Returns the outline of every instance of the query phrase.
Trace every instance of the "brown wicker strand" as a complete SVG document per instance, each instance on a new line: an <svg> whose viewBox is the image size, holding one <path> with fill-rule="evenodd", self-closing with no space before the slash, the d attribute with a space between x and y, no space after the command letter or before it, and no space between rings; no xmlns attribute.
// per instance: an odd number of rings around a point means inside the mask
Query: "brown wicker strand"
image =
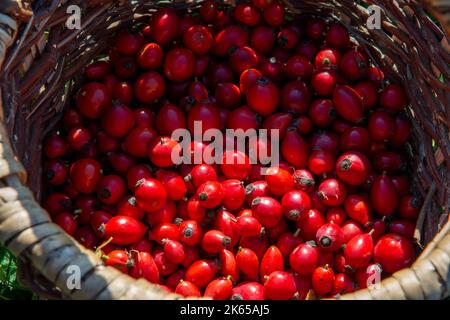
<svg viewBox="0 0 450 320"><path fill-rule="evenodd" d="M54 224L35 199L41 199L41 154L40 147L43 137L54 128L81 82L80 69L106 50L109 37L117 30L131 24L134 19L146 20L158 6L169 5L183 12L198 5L199 1L156 2L152 1L139 2L106 0L69 1L83 9L83 29L75 31L63 29L69 0L33 1L34 14L30 8L29 1L3 0L0 4L0 240L20 260L21 270L19 274L26 284L45 298L84 299L179 299L177 295L169 294L144 280L135 280L113 268L104 266L101 260L91 251L84 248ZM441 299L450 295L450 224L447 217L450 204L450 141L448 132L450 121L450 47L448 39L450 27L449 4L446 0L407 1L371 0L367 2L382 9L382 29L369 30L365 25L369 14L359 1L342 0L320 1L305 0L301 1L285 0L291 14L314 15L338 18L346 24L355 39L392 81L403 83L412 103L407 113L413 124L413 133L410 150L415 190L425 200L416 229L416 239L426 248L411 268L401 270L384 280L376 287L341 296L340 299ZM81 289L70 290L67 285L70 275L67 268L76 264L81 270ZM441 22L444 32L427 16L427 11L432 11ZM446 216L447 223L440 222Z"/></svg>

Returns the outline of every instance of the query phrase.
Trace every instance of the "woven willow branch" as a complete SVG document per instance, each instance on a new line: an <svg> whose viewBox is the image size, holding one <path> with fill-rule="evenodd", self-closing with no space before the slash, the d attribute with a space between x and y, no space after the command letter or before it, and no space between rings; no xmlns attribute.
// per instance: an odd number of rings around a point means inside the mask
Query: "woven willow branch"
<svg viewBox="0 0 450 320"><path fill-rule="evenodd" d="M6 245L20 260L22 277L30 287L44 297L74 299L175 299L180 297L168 293L143 280L135 280L110 267L105 267L93 252L82 247L51 221L48 215L35 200L41 197L40 145L43 137L59 120L64 109L70 102L66 94L70 97L80 81L79 70L107 48L107 38L116 30L132 23L135 13L145 14L140 19L146 18L163 2L146 1L135 5L129 1L95 0L86 1L76 0L69 2L83 7L83 18L86 23L81 30L64 30L65 14L69 0L35 1L35 11L32 16L26 1L2 0L0 7L0 205L0 242ZM422 244L428 244L424 252L411 268L400 271L381 282L379 288L359 291L339 297L345 299L440 299L449 295L450 281L450 224L446 223L438 234L439 212L448 213L450 201L450 143L447 129L450 122L449 99L450 58L447 37L427 16L420 1L406 1L374 0L368 2L382 9L382 29L367 30L368 11L353 1L342 0L322 1L285 1L293 14L333 16L346 23L354 37L385 72L388 77L403 83L411 100L411 107L408 113L414 125L411 147L416 192L430 200L424 205L421 222L418 226ZM71 290L67 285L70 275L67 271L69 265L78 265L82 272L81 290ZM171 5L184 12L194 6L198 5L198 1L177 1ZM429 1L434 8L442 11L448 1ZM444 16L445 25L448 29L448 16ZM44 35L45 30L50 30L48 39ZM105 28L117 22L110 30Z"/></svg>

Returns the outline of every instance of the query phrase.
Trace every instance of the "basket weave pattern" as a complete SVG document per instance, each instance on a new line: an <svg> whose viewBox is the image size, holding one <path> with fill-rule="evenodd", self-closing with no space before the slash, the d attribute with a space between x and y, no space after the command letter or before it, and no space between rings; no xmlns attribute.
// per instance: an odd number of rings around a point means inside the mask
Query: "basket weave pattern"
<svg viewBox="0 0 450 320"><path fill-rule="evenodd" d="M135 280L113 268L104 266L92 251L85 249L52 222L47 214L35 200L41 198L41 145L42 139L57 123L81 80L80 69L106 50L109 36L116 30L127 26L136 21L145 21L158 6L168 5L168 1L145 1L105 0L72 1L58 0L35 0L31 6L27 1L13 0L2 0L0 6L0 241L21 259L20 278L42 297L76 299L179 299L177 295L169 294L144 280ZM285 2L293 14L313 14L336 18L346 24L352 35L368 52L374 62L385 71L387 78L403 83L412 103L408 113L414 125L410 150L415 192L425 200L416 228L416 239L425 249L411 268L402 270L383 280L377 288L344 295L341 299L441 299L450 295L450 224L447 219L450 205L450 143L448 131L450 120L450 71L449 36L448 1L402 1L377 0L365 1L381 9L382 29L369 29L365 26L370 13L353 1L342 0L322 1L290 1ZM67 18L67 7L74 4L82 8L82 30L70 30L62 28ZM66 284L71 274L66 272L69 265L78 265L81 269L82 281L80 290L70 290ZM199 1L173 1L169 4L184 12L198 5ZM441 21L444 31L438 28L425 12L425 7Z"/></svg>

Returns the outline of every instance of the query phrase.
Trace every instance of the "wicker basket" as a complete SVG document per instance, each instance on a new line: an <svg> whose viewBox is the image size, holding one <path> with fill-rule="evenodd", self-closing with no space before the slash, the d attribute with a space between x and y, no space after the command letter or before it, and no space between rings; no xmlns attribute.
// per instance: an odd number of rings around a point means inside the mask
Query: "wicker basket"
<svg viewBox="0 0 450 320"><path fill-rule="evenodd" d="M107 47L107 38L117 29L128 25L135 19L145 21L158 6L171 5L183 11L198 5L198 1L56 0L37 0L32 2L21 0L0 0L0 75L1 79L0 148L0 242L6 245L20 260L20 276L23 282L42 297L73 299L179 299L176 295L170 294L143 280L135 280L111 267L105 267L93 252L84 248L61 230L35 200L41 197L41 140L58 121L80 79L79 70ZM365 2L378 6L382 13L382 29L369 30L366 26L368 11L354 1L341 0L321 1L291 1L285 1L294 15L306 13L337 18L348 26L354 38L367 49L372 58L385 72L389 78L404 84L412 103L408 113L414 125L411 147L411 166L414 170L415 192L425 200L416 228L417 245L426 247L411 268L402 270L383 280L377 289L363 290L340 297L344 299L441 299L450 295L450 224L447 219L450 200L449 178L450 174L450 145L448 127L450 120L449 100L450 90L449 1L445 0L436 1L370 0ZM80 6L83 11L81 31L63 28L67 18L67 7L73 4ZM71 274L66 272L69 265L80 265L82 278L81 289L70 290L66 284ZM441 22L444 32L432 22L424 10L431 11Z"/></svg>

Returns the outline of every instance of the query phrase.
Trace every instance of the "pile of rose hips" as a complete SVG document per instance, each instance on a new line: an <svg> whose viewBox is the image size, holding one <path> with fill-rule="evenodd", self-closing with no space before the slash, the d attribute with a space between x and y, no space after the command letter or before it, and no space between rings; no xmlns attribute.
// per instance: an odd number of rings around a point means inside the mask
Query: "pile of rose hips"
<svg viewBox="0 0 450 320"><path fill-rule="evenodd" d="M43 204L56 223L85 246L98 252L106 263L136 278L143 277L169 291L188 296L205 296L217 299L304 299L311 290L319 297L329 297L366 287L375 266L380 266L384 277L411 264L414 259L414 230L420 207L418 199L411 194L407 176L404 146L410 136L411 123L402 113L408 102L402 86L384 81L382 71L372 64L367 54L352 42L346 29L340 23L326 21L321 18L291 19L281 2L267 0L239 3L235 8L221 7L214 1L204 1L196 15L179 15L171 9L159 9L148 24L119 32L111 44L109 59L92 63L84 69L85 81L75 98L74 105L66 111L59 129L46 138L43 148L45 157L44 174L48 188ZM270 175L260 175L261 164L250 164L248 155L239 151L229 151L223 156L246 161L242 163L173 165L170 152L179 144L170 135L177 128L193 129L194 121L202 121L203 129L279 129L281 161L279 166L269 168ZM208 142L192 142L192 154L204 151ZM257 148L268 148L264 140L257 140Z"/></svg>

